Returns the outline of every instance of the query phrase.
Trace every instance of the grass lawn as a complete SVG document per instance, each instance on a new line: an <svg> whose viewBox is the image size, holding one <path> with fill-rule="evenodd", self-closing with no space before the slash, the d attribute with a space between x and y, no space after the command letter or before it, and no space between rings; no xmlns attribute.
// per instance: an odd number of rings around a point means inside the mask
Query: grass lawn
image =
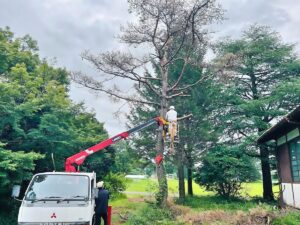
<svg viewBox="0 0 300 225"><path fill-rule="evenodd" d="M198 211L215 210L236 211L238 210L243 211L247 211L258 206L259 204L259 200L257 199L246 199L234 198L226 199L219 196L212 195L210 196L200 196L186 197L185 202L181 205L187 206L194 210L195 211L200 212ZM261 206L267 209L271 209L273 205L261 204Z"/></svg>
<svg viewBox="0 0 300 225"><path fill-rule="evenodd" d="M126 191L131 192L154 192L157 188L157 180L153 179L132 179L128 185ZM257 182L245 183L241 192L241 195L245 197L262 197L263 189L262 184L263 183L259 181ZM206 191L205 188L201 187L193 181L193 187L194 195L199 196L203 196L214 195L214 193ZM179 193L178 192L178 180L174 179L168 179L168 187L170 195ZM274 185L273 190L275 194L279 191L279 187ZM186 185L186 191L187 189L187 183Z"/></svg>
<svg viewBox="0 0 300 225"><path fill-rule="evenodd" d="M131 192L153 192L157 189L158 185L157 180L155 179L131 179L127 187L126 191ZM174 179L168 179L168 186L169 192L172 196L172 194L177 194L178 192L178 180ZM210 192L207 192L206 190L195 183L193 183L193 190L196 196L197 195L211 195L214 193ZM186 191L187 189L187 183L186 185Z"/></svg>
<svg viewBox="0 0 300 225"><path fill-rule="evenodd" d="M133 192L126 197L109 202L113 207L113 213L112 224L116 225L120 224L127 225L146 225L150 224L171 225L198 224L249 224L245 221L252 220L257 220L261 221L268 220L276 221L276 224L300 224L300 221L298 220L299 214L295 213L289 214L281 214L278 218L274 216L280 212L272 207L276 204L261 203L262 191L262 182L255 182L244 184L240 195L246 198L227 199L217 196L201 187L195 183L193 185L194 196L186 198L184 203L176 203L177 199L175 195L178 191L178 180L174 179L168 179L170 197L174 197L174 203L171 202L170 208L165 210L157 209L154 204L149 204L149 202L154 202L154 195L147 195L150 193L154 194L158 186L156 179L134 179L129 182L126 192ZM278 187L274 186L274 193L278 192ZM253 222L252 224L266 224ZM294 223L288 223L294 219Z"/></svg>
<svg viewBox="0 0 300 225"><path fill-rule="evenodd" d="M134 214L135 211L140 208L145 207L146 207L147 203L144 201L143 197L130 195L124 198L115 199L109 202L111 203L109 203L112 207L112 224L116 225L121 224L123 224L129 216L129 215Z"/></svg>

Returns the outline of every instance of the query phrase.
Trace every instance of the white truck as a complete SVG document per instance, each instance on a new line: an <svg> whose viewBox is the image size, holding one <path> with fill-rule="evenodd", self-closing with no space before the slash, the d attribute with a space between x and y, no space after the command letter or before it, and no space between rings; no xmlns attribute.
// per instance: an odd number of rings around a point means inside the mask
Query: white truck
<svg viewBox="0 0 300 225"><path fill-rule="evenodd" d="M159 117L156 117L140 125L101 142L68 158L65 163L65 172L53 172L41 173L34 175L26 191L19 210L18 221L18 225L92 225L95 205L95 197L97 196L96 181L96 173L88 173L78 172L78 168L84 161L86 157L107 147L121 140L126 138L133 133L155 124L163 126L169 123ZM156 164L160 164L163 159L163 154L158 154L155 159ZM19 196L20 188L15 188L12 195L15 198ZM109 209L108 218L108 224L110 225L111 215Z"/></svg>
<svg viewBox="0 0 300 225"><path fill-rule="evenodd" d="M34 175L28 187L24 197L19 211L18 220L18 225L92 225L95 204L96 184L96 173L79 173L57 172L50 172L48 173L41 173Z"/></svg>

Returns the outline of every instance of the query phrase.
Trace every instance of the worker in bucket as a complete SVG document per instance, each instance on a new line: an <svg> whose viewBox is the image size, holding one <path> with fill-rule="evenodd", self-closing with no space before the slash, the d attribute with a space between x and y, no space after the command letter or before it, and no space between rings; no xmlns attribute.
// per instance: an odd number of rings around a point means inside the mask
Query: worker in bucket
<svg viewBox="0 0 300 225"><path fill-rule="evenodd" d="M95 200L96 205L95 212L95 225L100 225L101 223L101 218L103 219L104 223L104 225L107 225L108 223L108 217L107 212L108 214L108 208L109 192L105 189L104 188L104 183L105 182L101 181L97 183L98 193L98 195Z"/></svg>
<svg viewBox="0 0 300 225"><path fill-rule="evenodd" d="M166 119L169 123L168 129L168 133L170 136L171 143L170 146L170 153L173 154L174 154L174 140L177 133L177 113L174 106L170 106L169 109L169 110L166 114Z"/></svg>

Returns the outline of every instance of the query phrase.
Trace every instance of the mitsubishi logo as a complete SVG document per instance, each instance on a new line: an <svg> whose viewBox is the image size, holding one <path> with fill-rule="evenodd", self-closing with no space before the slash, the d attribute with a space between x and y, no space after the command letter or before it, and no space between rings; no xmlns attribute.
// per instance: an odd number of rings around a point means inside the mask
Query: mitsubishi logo
<svg viewBox="0 0 300 225"><path fill-rule="evenodd" d="M51 217L52 218L56 218L56 214L54 212Z"/></svg>

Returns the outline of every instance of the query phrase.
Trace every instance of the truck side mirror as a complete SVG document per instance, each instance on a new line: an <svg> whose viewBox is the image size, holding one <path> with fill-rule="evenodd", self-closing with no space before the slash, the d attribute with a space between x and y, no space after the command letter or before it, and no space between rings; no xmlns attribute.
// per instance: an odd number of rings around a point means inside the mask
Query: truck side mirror
<svg viewBox="0 0 300 225"><path fill-rule="evenodd" d="M98 189L97 188L93 188L92 191L92 198L97 198L98 196Z"/></svg>
<svg viewBox="0 0 300 225"><path fill-rule="evenodd" d="M12 189L12 194L10 195L14 198L18 198L20 194L20 192L21 186L19 185L14 185Z"/></svg>

